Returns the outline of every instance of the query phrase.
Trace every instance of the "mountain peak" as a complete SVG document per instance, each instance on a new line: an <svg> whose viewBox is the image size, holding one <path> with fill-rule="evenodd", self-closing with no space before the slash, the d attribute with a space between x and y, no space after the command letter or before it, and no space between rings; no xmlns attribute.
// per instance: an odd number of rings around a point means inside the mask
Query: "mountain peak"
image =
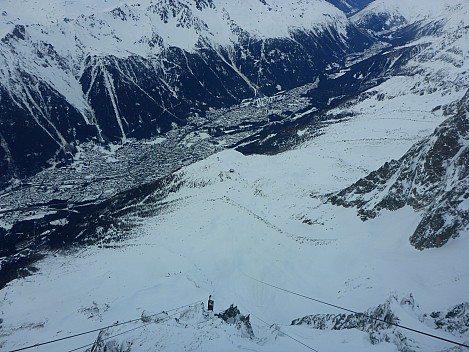
<svg viewBox="0 0 469 352"><path fill-rule="evenodd" d="M428 1L418 0L414 1L382 0L375 0L364 9L352 16L351 20L358 25L371 29L375 32L379 32L391 30L420 22L420 26L433 22L441 22L449 29L457 28L460 24L468 15L468 8L467 3L463 0L458 0L454 1L448 0L441 1L437 0Z"/></svg>

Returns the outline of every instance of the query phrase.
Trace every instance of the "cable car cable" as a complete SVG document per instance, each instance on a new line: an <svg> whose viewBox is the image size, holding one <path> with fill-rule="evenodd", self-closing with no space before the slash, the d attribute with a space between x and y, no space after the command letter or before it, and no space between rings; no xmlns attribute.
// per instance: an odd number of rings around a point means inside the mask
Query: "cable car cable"
<svg viewBox="0 0 469 352"><path fill-rule="evenodd" d="M20 348L7 351L8 352L15 352L22 351L33 348L65 340L92 333L100 331L111 327L115 327L138 321L142 319L142 317L130 320L120 323L116 323L103 327L71 335L56 339L50 340ZM203 302L203 300L199 300L199 301L186 305L171 309L147 316L145 317L148 318L161 314L162 314L183 308Z"/></svg>
<svg viewBox="0 0 469 352"><path fill-rule="evenodd" d="M243 273L246 276L253 280L276 289L310 300L326 305L334 307L355 314L361 314L368 318L401 328L407 330L423 335L440 340L463 347L469 348L469 345L464 344L453 340L448 339L405 326L368 315L364 313L360 313L350 309L333 304L301 294L281 287L270 284Z"/></svg>

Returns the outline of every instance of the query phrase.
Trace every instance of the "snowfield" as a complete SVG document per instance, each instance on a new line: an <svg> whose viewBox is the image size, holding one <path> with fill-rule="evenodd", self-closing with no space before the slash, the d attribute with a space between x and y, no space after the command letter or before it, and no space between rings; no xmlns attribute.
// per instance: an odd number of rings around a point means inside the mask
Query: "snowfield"
<svg viewBox="0 0 469 352"><path fill-rule="evenodd" d="M393 310L402 325L463 343L469 340L467 330L464 336L439 330L422 318L422 314L447 310L457 304L468 301L469 283L468 256L469 236L461 236L439 249L417 251L408 243L421 216L410 208L384 213L375 219L361 222L355 210L324 204L324 196L349 185L392 158L397 159L420 138L431 133L444 118L441 110L431 112L436 103L453 101L464 93L455 91L452 96L408 94L380 102L373 96L352 107L357 116L324 127L323 134L296 149L274 156L244 156L236 151L226 150L178 171L178 189L162 200L160 215L139 220L139 225L131 239L113 246L93 247L47 257L40 262L38 274L10 283L1 293L1 349L7 351L133 319L197 302L193 305L161 315L149 322L139 321L111 328L103 334L117 351L307 351L299 341L318 351L397 351L396 344L385 342L372 345L368 333L357 330L315 330L305 326L290 326L291 320L312 314L345 312L261 284L253 278L327 302L361 312L383 303L393 295L400 299L412 294L417 305L414 309L394 303ZM209 294L215 295L215 312L221 312L233 304L245 315L249 314L254 334L251 338L241 330L203 312L201 301L205 304ZM34 351L68 351L93 343L99 334L93 333L38 347ZM416 351L445 351L455 346L448 343L402 330Z"/></svg>

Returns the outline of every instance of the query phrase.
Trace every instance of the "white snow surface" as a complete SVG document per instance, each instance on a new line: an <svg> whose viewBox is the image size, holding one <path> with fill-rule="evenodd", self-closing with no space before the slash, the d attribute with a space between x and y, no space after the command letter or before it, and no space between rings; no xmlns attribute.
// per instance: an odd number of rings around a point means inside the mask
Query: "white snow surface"
<svg viewBox="0 0 469 352"><path fill-rule="evenodd" d="M424 68L422 76L392 78L374 90L386 97L379 101L376 94L350 108L355 117L325 127L324 134L294 150L275 156L244 156L234 151L225 151L181 170L185 186L165 200L170 205L162 215L142 220L133 238L112 248L91 247L68 255L57 254L40 261L38 274L11 283L0 292L1 350L9 350L139 317L142 312L155 313L214 296L216 312L237 304L243 314L250 314L257 340L249 340L218 320L201 318L197 306L189 311L192 317L182 319L183 324L170 320L119 336L120 341L134 341L135 351L232 351L249 349L260 351L300 351L308 349L260 322L255 316L280 326L281 330L320 351L395 351L396 347L388 343L371 345L366 334L358 331L317 331L301 326L289 326L292 319L315 313L337 313L341 311L293 296L253 281L248 275L309 296L358 311L363 311L384 302L391 294L402 296L412 293L423 312L443 310L469 299L468 236L457 238L440 249L417 251L410 246L408 239L420 221L420 215L408 207L394 212L386 211L375 219L362 223L354 210L323 204L324 195L345 188L392 158L398 159L419 139L429 134L444 118L439 110L431 112L434 107L452 102L461 97L467 84L467 29L461 26L460 36L432 39L434 45L416 57L408 67ZM132 1L98 1L50 0L46 7L43 1L23 0L0 0L0 34L10 31L15 23L32 24L25 31L48 42L52 36L57 51L93 50L122 55L147 51L149 47L138 44L138 39L155 31L171 44L190 49L198 39L196 32L144 16L137 5L150 6L150 0ZM216 0L216 7L197 14L210 30L208 35L222 43L228 43L234 38L217 16L228 15L238 26L247 26L259 36L287 35L292 23L303 26L318 23L314 14L336 11L323 2L296 0L298 7L282 16L283 0L268 0L271 12L260 1L246 0L252 10L252 17L244 17L239 1ZM430 14L438 19L441 4L464 4L463 8L454 12L457 24L467 17L467 1L405 1L389 0L387 6L408 4L399 8L406 19ZM56 88L83 111L89 110L85 98L72 93L80 90L74 78L77 72L69 72L60 79L50 79L50 71L36 72L61 85ZM94 341L97 333L35 348L36 351L67 351ZM440 351L452 345L407 334L425 351ZM421 323L415 315L402 317L408 326L452 339L462 340L441 331L435 331ZM109 15L117 7L140 16L137 20L121 21ZM0 67L3 82L8 82L16 67ZM101 25L98 38L93 38L88 29L89 24ZM76 32L86 39L85 45L77 47L73 39ZM118 25L107 26L108 21L120 21ZM372 6L383 6L383 1L377 0ZM72 18L74 22L63 22L65 16ZM104 22L89 19L92 14ZM27 46L18 48L28 55Z"/></svg>
<svg viewBox="0 0 469 352"><path fill-rule="evenodd" d="M294 150L274 156L245 156L233 150L224 151L178 171L184 186L163 200L166 205L162 214L141 220L132 238L111 248L91 247L71 254L50 256L39 263L39 273L13 282L0 292L2 331L0 343L4 351L140 317L142 313L151 314L208 298L209 293L214 295L216 313L236 304L243 314L250 314L256 339L250 340L234 328L215 318L203 318L199 305L160 323L152 324L116 337L120 344L133 343L132 351L237 351L241 350L270 351L302 351L308 349L268 326L275 323L284 332L319 351L396 351L396 346L389 343L371 344L367 334L357 330L339 331L321 331L302 326L289 326L291 320L310 314L343 312L269 287L252 280L249 276L334 304L361 312L382 303L392 294L402 297L412 293L422 312L443 311L454 305L468 300L469 284L468 256L469 235L454 239L442 248L418 251L411 247L408 240L421 216L409 207L393 212L387 211L375 219L363 222L356 216L356 210L323 204L323 196L349 185L392 158L398 159L416 140L430 133L444 118L440 111L431 112L434 105L458 97L435 95L406 95L378 102L374 96L355 106L361 113L351 119L325 127L324 134ZM36 348L35 351L67 351L93 342L98 334L94 333ZM398 306L397 311L406 326L463 342L462 338L427 326L419 321L417 315L404 312ZM407 333L424 351L441 351L452 346L447 343ZM142 326L141 321L111 330L116 333ZM387 81L397 88L406 82Z"/></svg>
<svg viewBox="0 0 469 352"><path fill-rule="evenodd" d="M413 23L418 21L429 22L433 21L444 20L447 29L451 28L454 29L459 26L463 26L469 22L468 3L466 0L414 0L410 1L400 0L376 0L371 3L363 10L351 17L353 21L358 22L365 17L373 14L377 15L384 14L391 18L402 17L409 23Z"/></svg>
<svg viewBox="0 0 469 352"><path fill-rule="evenodd" d="M328 26L332 26L345 36L345 31L348 21L345 14L324 0L270 0L265 4L258 0L214 0L214 7L208 7L201 10L197 8L194 1L186 0L165 1L145 0L108 0L102 1L54 0L46 2L39 0L2 0L2 9L7 14L0 17L0 34L11 28L11 23L18 23L32 26L39 25L55 30L58 37L80 34L79 39L86 44L91 52L95 50L119 56L133 54L142 54L141 38L152 38L152 33L156 33L164 39L166 44L192 51L201 36L219 45L228 45L237 39L232 30L233 25L261 38L288 37L291 30L297 29L310 30L323 30ZM161 18L159 12L154 10L167 9L169 14L166 21ZM117 10L126 17L115 16Z"/></svg>

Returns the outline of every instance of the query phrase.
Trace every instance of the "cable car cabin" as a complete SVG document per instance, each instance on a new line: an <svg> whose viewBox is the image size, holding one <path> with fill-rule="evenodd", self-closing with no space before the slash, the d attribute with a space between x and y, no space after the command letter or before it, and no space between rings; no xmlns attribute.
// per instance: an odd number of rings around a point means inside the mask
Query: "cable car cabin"
<svg viewBox="0 0 469 352"><path fill-rule="evenodd" d="M213 313L214 305L214 300L213 300L211 295L210 294L208 301L208 311L212 311Z"/></svg>

